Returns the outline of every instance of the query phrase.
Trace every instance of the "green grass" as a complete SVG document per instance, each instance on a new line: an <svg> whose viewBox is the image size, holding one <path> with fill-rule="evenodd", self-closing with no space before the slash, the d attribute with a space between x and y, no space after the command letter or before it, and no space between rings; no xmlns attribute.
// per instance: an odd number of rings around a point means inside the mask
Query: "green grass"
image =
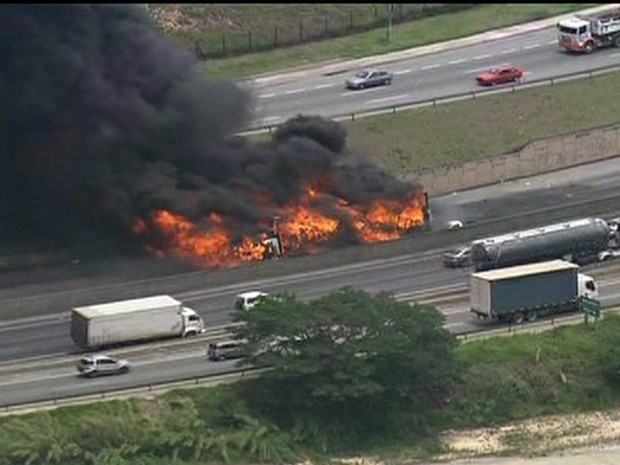
<svg viewBox="0 0 620 465"><path fill-rule="evenodd" d="M620 116L615 105L620 87L620 71L590 78L524 90L514 93L489 96L482 98L398 112L393 114L368 117L345 122L348 135L347 146L358 152L372 155L389 171L395 174L405 174L439 166L459 164L472 160L511 152L536 139L559 135L620 122Z"/></svg>
<svg viewBox="0 0 620 465"><path fill-rule="evenodd" d="M207 60L207 73L213 77L235 79L330 60L358 58L390 52L462 37L494 29L552 16L593 6L597 4L483 4L469 10L432 17L395 25L390 43L386 39L386 28L382 27L371 31L340 38L230 58ZM319 4L315 6L290 4L281 6L258 4L244 4L234 5L223 4L219 5L184 6L169 6L165 8L185 11L176 21L186 26L168 30L168 34L186 43L192 43L203 35L202 29L209 28L216 35L222 35L227 30L236 32L249 29L272 30L278 24L293 23L297 25L300 18L310 22L320 23L326 15L345 16L344 10L352 5L339 5ZM361 4L356 11L368 10L368 4Z"/></svg>

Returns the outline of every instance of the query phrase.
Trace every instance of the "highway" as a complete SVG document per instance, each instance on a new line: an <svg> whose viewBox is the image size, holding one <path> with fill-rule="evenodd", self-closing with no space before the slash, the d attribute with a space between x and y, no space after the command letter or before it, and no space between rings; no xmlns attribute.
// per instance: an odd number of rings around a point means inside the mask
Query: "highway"
<svg viewBox="0 0 620 465"><path fill-rule="evenodd" d="M175 295L200 313L209 327L227 323L233 299L236 293L258 288L269 292L290 291L305 299L316 297L348 285L362 288L370 292L386 291L398 294L444 289L449 286L462 285L466 282L467 269L447 269L442 266L440 258L441 250L430 250L423 254L414 254L304 273L259 280L251 278L221 286L205 287ZM440 228L447 219L456 218L468 223L494 216L504 216L546 206L557 206L571 201L598 198L612 192L620 182L620 166L615 158L606 161L523 179L431 199L436 226ZM0 363L46 356L78 353L69 336L69 309L60 309L56 314L25 321L10 321L0 324ZM59 284L45 280L38 285L20 286L25 295L44 294ZM76 286L93 286L107 278L102 268L98 276L71 280ZM0 290L0 300L14 295L19 288L12 287ZM448 323L453 323L462 317L450 316ZM92 272L85 268L84 274L88 275Z"/></svg>
<svg viewBox="0 0 620 465"><path fill-rule="evenodd" d="M439 251L430 250L424 253L344 266L307 273L239 283L208 289L197 289L177 296L199 311L210 327L227 324L234 294L254 287L273 292L284 290L295 292L302 299L312 298L347 285L363 288L371 292L384 291L394 292L401 300L432 301L433 295L447 293L446 299L437 301L437 306L446 314L446 328L456 332L469 331L486 327L470 317L466 303L466 283L467 269L447 269L442 266ZM74 368L46 368L44 363L39 369L11 375L3 375L0 379L0 405L35 401L74 394L79 395L98 392L103 389L124 388L186 377L199 377L229 369L229 363L214 363L205 361L205 347L194 347L191 351L158 349L155 356L147 353L131 358L135 370L126 376L84 380L75 377ZM462 214L471 214L472 222L480 208L487 208L486 213L501 211L506 214L521 210L529 205L558 201L558 192L564 192L565 200L571 200L571 195L596 196L607 192L619 174L616 159L584 166L450 195L436 199L434 203L444 216L457 210ZM77 351L70 340L68 311L32 321L13 321L0 324L0 366L45 356L55 357L70 354L77 360ZM610 274L601 269L588 271L600 280L602 300L607 305L620 303L620 280L617 272ZM524 197L528 202L518 201Z"/></svg>
<svg viewBox="0 0 620 465"><path fill-rule="evenodd" d="M509 62L523 67L527 70L522 82L534 79L547 79L570 73L587 71L599 67L620 63L620 49L614 48L596 51L590 55L570 55L558 47L555 28L540 30L460 48L385 64L379 67L395 73L392 85L356 91L346 90L343 82L356 70L325 76L310 72L307 76L290 82L249 87L255 100L254 117L250 124L251 128L276 125L300 113L320 115L330 117L371 110L383 107L471 91L479 88L475 81L476 74L493 66Z"/></svg>
<svg viewBox="0 0 620 465"><path fill-rule="evenodd" d="M524 66L528 71L525 79L546 78L620 62L618 49L603 50L588 56L568 56L557 48L554 29L548 29L468 47L414 58L385 65L397 75L392 86L355 92L343 90L344 75L308 77L301 81L263 86L253 90L257 104L254 125L275 124L301 112L329 116L472 90L476 73L491 66L508 61ZM445 269L440 262L441 250L430 250L424 253L260 280L248 280L220 286L206 286L175 295L200 313L209 327L226 324L235 293L257 288L271 292L290 291L305 299L313 298L349 285L372 292L387 291L408 299L417 292L438 292L465 287L468 269ZM437 229L450 219L459 219L467 225L492 217L504 216L547 206L556 206L580 200L595 199L616 192L620 181L620 166L615 159L589 165L430 199ZM58 395L83 394L105 388L120 388L188 376L205 376L231 367L228 362L216 364L206 362L203 349L198 353L170 353L131 359L136 369L127 376L77 381L73 369L45 370L0 378L0 405L51 398ZM69 338L69 309L58 309L57 313L32 319L0 322L0 366L21 361L79 353ZM74 278L62 280L63 268L53 270L54 276L45 271L16 273L0 277L0 300L22 296L39 295L56 290L90 286L119 279L132 279L129 261L105 269L87 264L71 267ZM472 330L475 326L461 300L442 307L448 328L456 332ZM620 303L620 280L607 276L602 283L603 302Z"/></svg>

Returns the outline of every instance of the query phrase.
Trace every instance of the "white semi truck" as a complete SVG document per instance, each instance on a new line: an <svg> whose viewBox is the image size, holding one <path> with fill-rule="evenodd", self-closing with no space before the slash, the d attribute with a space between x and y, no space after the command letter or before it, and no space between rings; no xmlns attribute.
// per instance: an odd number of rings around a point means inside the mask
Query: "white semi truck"
<svg viewBox="0 0 620 465"><path fill-rule="evenodd" d="M102 348L111 345L157 339L188 336L204 332L204 323L201 317L192 309L184 306L181 302L168 295L158 295L154 296L73 308L71 315L71 336L75 344L83 348Z"/></svg>
<svg viewBox="0 0 620 465"><path fill-rule="evenodd" d="M598 286L593 278L578 272L578 265L561 260L555 260L523 265L470 274L470 311L478 317L508 323L521 324L524 320L533 321L542 316L580 310L582 298L596 299L598 295Z"/></svg>

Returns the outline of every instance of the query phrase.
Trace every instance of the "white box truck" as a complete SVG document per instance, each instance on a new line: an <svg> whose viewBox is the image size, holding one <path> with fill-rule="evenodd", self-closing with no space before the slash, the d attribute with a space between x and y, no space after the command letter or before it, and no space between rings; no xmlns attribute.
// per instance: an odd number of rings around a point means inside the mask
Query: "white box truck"
<svg viewBox="0 0 620 465"><path fill-rule="evenodd" d="M148 297L73 308L71 316L71 336L75 344L83 348L102 348L110 345L155 339L187 336L204 332L204 322L197 313L169 295L160 295Z"/></svg>
<svg viewBox="0 0 620 465"><path fill-rule="evenodd" d="M594 299L598 296L597 284L593 278L578 272L578 265L561 260L555 260L523 265L470 274L470 311L480 318L488 318L502 322L521 324L524 320L533 321L540 316L579 310L582 296Z"/></svg>

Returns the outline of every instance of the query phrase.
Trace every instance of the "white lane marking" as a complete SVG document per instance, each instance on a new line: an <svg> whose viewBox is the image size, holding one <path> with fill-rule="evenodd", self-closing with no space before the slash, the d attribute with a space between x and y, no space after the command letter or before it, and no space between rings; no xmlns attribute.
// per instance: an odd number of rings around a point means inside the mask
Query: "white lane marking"
<svg viewBox="0 0 620 465"><path fill-rule="evenodd" d="M353 90L349 90L340 94L342 96L354 96L359 97L361 91L363 96L364 95L369 93L376 92L382 90L381 86L377 86L379 87L374 87L370 88Z"/></svg>
<svg viewBox="0 0 620 465"><path fill-rule="evenodd" d="M335 85L333 84L322 84L314 87L314 89L318 90L321 89L332 87Z"/></svg>
<svg viewBox="0 0 620 465"><path fill-rule="evenodd" d="M523 47L523 50L528 50L540 47L540 44L532 44Z"/></svg>
<svg viewBox="0 0 620 465"><path fill-rule="evenodd" d="M404 70L396 71L392 74L397 75L406 74L411 72L411 69L406 69Z"/></svg>
<svg viewBox="0 0 620 465"><path fill-rule="evenodd" d="M286 91L285 90L285 94L290 95L300 93L305 91L305 89L295 89Z"/></svg>
<svg viewBox="0 0 620 465"><path fill-rule="evenodd" d="M465 59L457 59L459 60L454 60L449 62L450 65L453 65L465 62L468 61Z"/></svg>
<svg viewBox="0 0 620 465"><path fill-rule="evenodd" d="M464 72L464 74L470 74L479 73L484 71L488 71L491 67L483 67L485 68L480 68L469 70Z"/></svg>
<svg viewBox="0 0 620 465"><path fill-rule="evenodd" d="M611 54L605 58L613 58L620 57L620 52L616 52L616 53Z"/></svg>
<svg viewBox="0 0 620 465"><path fill-rule="evenodd" d="M267 94L262 94L257 96L257 98L262 99L271 98L276 96L276 94L274 93L269 93Z"/></svg>
<svg viewBox="0 0 620 465"><path fill-rule="evenodd" d="M549 45L553 45L558 43L557 38L556 40L550 41L548 43Z"/></svg>
<svg viewBox="0 0 620 465"><path fill-rule="evenodd" d="M503 51L498 52L498 55L502 55L516 52L516 50L515 48L511 48Z"/></svg>
<svg viewBox="0 0 620 465"><path fill-rule="evenodd" d="M425 66L420 69L425 70L426 70L438 68L442 65L439 64L435 64L431 65Z"/></svg>
<svg viewBox="0 0 620 465"><path fill-rule="evenodd" d="M363 103L366 105L388 102L389 101L401 99L409 97L408 93L404 94L402 94L394 96L377 99L369 100Z"/></svg>
<svg viewBox="0 0 620 465"><path fill-rule="evenodd" d="M476 56L475 55L474 60L480 60L484 59L489 58L493 55L491 54L485 54L483 55Z"/></svg>

